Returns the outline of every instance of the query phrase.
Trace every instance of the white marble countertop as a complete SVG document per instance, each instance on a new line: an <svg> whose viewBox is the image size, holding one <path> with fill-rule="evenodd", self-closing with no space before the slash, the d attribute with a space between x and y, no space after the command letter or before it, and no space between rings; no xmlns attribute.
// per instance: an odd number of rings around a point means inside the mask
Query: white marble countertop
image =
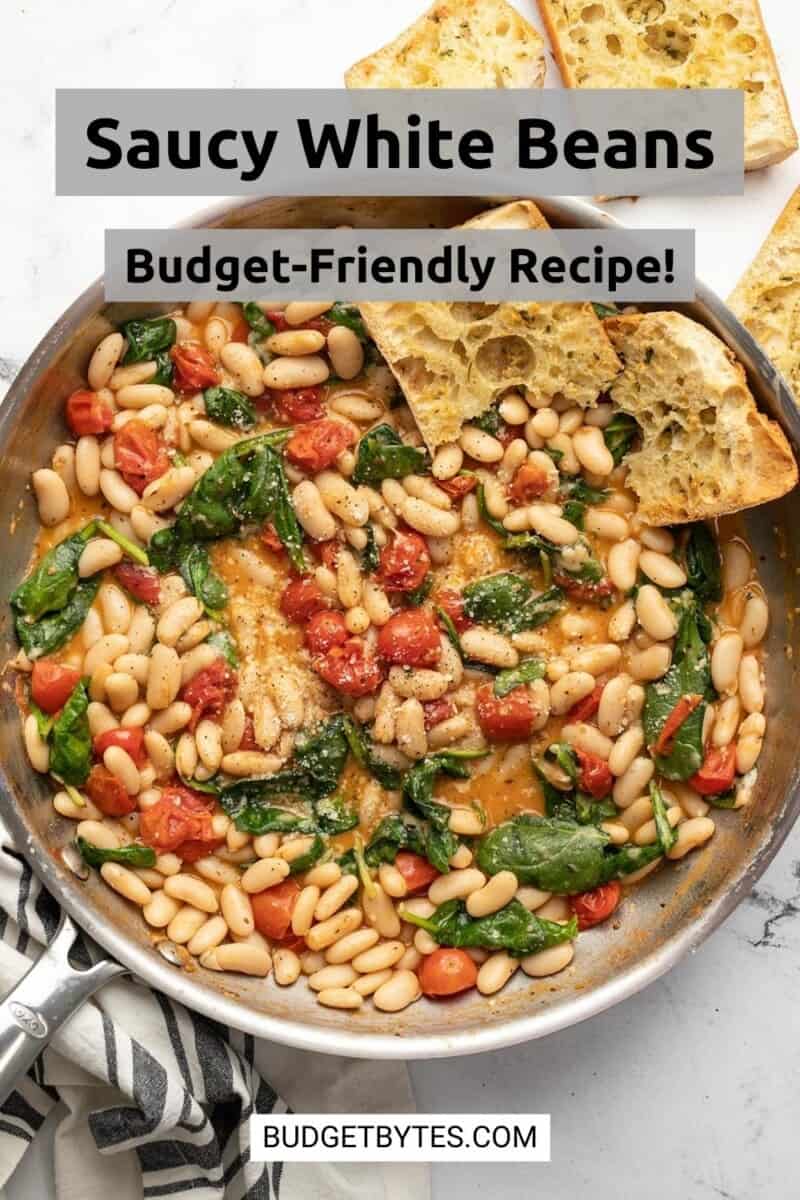
<svg viewBox="0 0 800 1200"><path fill-rule="evenodd" d="M752 895L698 953L640 995L589 1022L540 1042L473 1058L412 1064L412 1078L422 1111L550 1111L553 1115L553 1163L543 1168L452 1166L434 1169L435 1195L474 1200L490 1195L523 1196L536 1189L552 1200L590 1193L597 1200L639 1193L651 1200L785 1200L796 1191L794 1161L800 1071L795 988L800 982L800 833L795 831ZM105 226L164 226L205 206L207 199L53 197L53 93L55 86L339 86L342 70L418 16L424 0L336 0L270 0L257 6L250 0L151 0L146 6L135 0L84 0L79 6L52 0L7 0L3 7L3 78L0 86L0 159L5 167L0 206L3 272L0 281L0 393L58 314L101 270ZM800 178L800 155L777 167L746 179L746 196L724 200L619 202L611 208L621 219L638 225L693 226L698 229L698 273L723 295L728 293ZM783 0L761 0L795 114L800 120L800 62L794 6ZM33 1150L9 1189L10 1200L52 1195L48 1147ZM533 0L514 0L525 15L536 21Z"/></svg>

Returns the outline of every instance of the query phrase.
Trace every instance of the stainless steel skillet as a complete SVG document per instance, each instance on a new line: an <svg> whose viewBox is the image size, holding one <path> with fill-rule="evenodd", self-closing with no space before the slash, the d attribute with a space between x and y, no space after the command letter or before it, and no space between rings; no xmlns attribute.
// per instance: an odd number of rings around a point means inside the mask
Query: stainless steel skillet
<svg viewBox="0 0 800 1200"><path fill-rule="evenodd" d="M707 849L651 878L626 904L621 930L601 929L582 940L573 968L549 980L515 979L503 995L489 1000L470 994L443 1005L423 1001L394 1018L372 1011L347 1014L321 1008L304 989L279 989L273 982L221 977L199 968L185 972L166 962L152 944L139 915L93 876L84 881L69 871L55 851L70 839L70 823L53 814L50 786L30 769L21 743L18 708L9 686L0 695L0 812L22 852L65 911L111 958L85 975L71 969L62 950L72 935L66 930L53 953L25 979L24 994L7 998L0 1010L0 1084L27 1065L67 1013L112 974L126 970L189 1006L232 1027L301 1048L360 1057L436 1057L481 1052L549 1034L608 1008L652 982L707 936L751 889L784 840L800 808L796 746L800 709L796 676L800 638L793 614L800 606L800 491L778 503L743 515L742 530L757 553L763 582L769 591L772 615L768 672L768 731L754 804L743 812L719 814L718 832ZM131 306L105 306L99 282L82 295L46 335L20 373L0 411L0 522L7 533L1 567L5 598L26 569L37 521L28 486L30 473L63 438L62 399L83 380L91 349L112 325L137 311ZM322 226L423 227L458 224L488 204L482 199L302 199L264 199L204 214L193 223L199 226L261 227ZM721 335L745 364L760 404L781 422L796 449L800 446L800 417L786 385L720 300L699 284L696 302L681 307ZM545 200L540 205L554 226L600 227L613 223L596 209L573 200ZM4 660L16 650L6 604L0 612L0 655Z"/></svg>

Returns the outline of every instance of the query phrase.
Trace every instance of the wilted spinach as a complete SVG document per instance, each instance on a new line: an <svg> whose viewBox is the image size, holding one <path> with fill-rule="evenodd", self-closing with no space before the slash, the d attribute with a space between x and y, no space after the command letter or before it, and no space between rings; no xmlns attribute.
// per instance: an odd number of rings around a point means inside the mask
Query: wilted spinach
<svg viewBox="0 0 800 1200"><path fill-rule="evenodd" d="M500 415L497 404L494 404L478 416L470 420L470 425L478 428L489 435L496 437L502 428L504 423Z"/></svg>
<svg viewBox="0 0 800 1200"><path fill-rule="evenodd" d="M213 571L207 549L201 544L182 546L178 552L177 567L189 590L199 601L208 615L217 620L228 602L228 590L223 580Z"/></svg>
<svg viewBox="0 0 800 1200"><path fill-rule="evenodd" d="M597 317L601 320L610 317L619 316L619 310L616 306L599 302L592 302L592 306Z"/></svg>
<svg viewBox="0 0 800 1200"><path fill-rule="evenodd" d="M720 552L715 538L710 528L703 521L690 525L684 556L688 585L701 601L720 601L723 595L721 570L722 566Z"/></svg>
<svg viewBox="0 0 800 1200"><path fill-rule="evenodd" d="M641 432L635 418L626 412L616 412L603 433L605 443L612 455L615 466L619 465L630 450Z"/></svg>
<svg viewBox="0 0 800 1200"><path fill-rule="evenodd" d="M65 539L46 553L32 573L11 595L10 603L15 615L15 628L21 645L30 658L34 659L51 652L67 641L82 623L96 595L100 582L99 578L79 579L78 562L86 544L95 533L96 523L91 521L85 528Z"/></svg>
<svg viewBox="0 0 800 1200"><path fill-rule="evenodd" d="M216 423L243 430L251 429L256 423L256 415L254 407L248 397L243 393L234 389L221 386L216 386L205 390L204 395L205 410L209 418Z"/></svg>
<svg viewBox="0 0 800 1200"><path fill-rule="evenodd" d="M122 332L129 344L122 362L126 365L157 359L159 354L170 349L176 340L177 330L175 321L168 317L156 317L152 318L132 320L123 325Z"/></svg>
<svg viewBox="0 0 800 1200"><path fill-rule="evenodd" d="M348 717L344 717L344 730L350 750L357 762L387 790L397 790L402 786L403 774L399 769L380 757L376 750L367 730Z"/></svg>
<svg viewBox="0 0 800 1200"><path fill-rule="evenodd" d="M356 464L351 481L357 485L365 484L376 485L388 478L401 478L411 474L417 474L426 470L428 460L425 452L413 446L406 445L392 427L385 423L376 427L363 436L358 444Z"/></svg>
<svg viewBox="0 0 800 1200"><path fill-rule="evenodd" d="M156 371L147 381L148 383L161 386L172 387L174 372L174 364L172 359L167 351L159 352L155 357Z"/></svg>
<svg viewBox="0 0 800 1200"><path fill-rule="evenodd" d="M327 849L324 839L317 832L309 849L304 853L291 860L290 865L290 875L294 875L308 870L320 859Z"/></svg>
<svg viewBox="0 0 800 1200"><path fill-rule="evenodd" d="M470 773L469 760L485 756L486 750L449 750L427 756L407 771L403 780L402 791L405 804L413 812L428 822L429 829L424 836L427 858L442 873L449 871L449 860L459 847L459 837L449 829L450 808L434 800L433 795L436 778L441 773L456 778L468 778Z"/></svg>
<svg viewBox="0 0 800 1200"><path fill-rule="evenodd" d="M380 548L376 541L374 529L370 522L364 528L367 540L364 548L361 553L361 566L364 573L368 575L374 574L378 569L380 562Z"/></svg>
<svg viewBox="0 0 800 1200"><path fill-rule="evenodd" d="M208 644L218 649L229 665L234 668L238 667L239 663L238 649L235 640L231 634L227 629L220 629L212 634L206 639Z"/></svg>
<svg viewBox="0 0 800 1200"><path fill-rule="evenodd" d="M314 801L314 811L317 824L322 832L332 835L346 832L356 827L359 822L359 813L349 805L344 797L334 794Z"/></svg>
<svg viewBox="0 0 800 1200"><path fill-rule="evenodd" d="M563 603L563 592L555 587L537 595L527 579L511 572L504 572L472 582L463 589L464 611L469 618L481 624L489 624L508 634L538 627L548 622L559 610Z"/></svg>
<svg viewBox="0 0 800 1200"><path fill-rule="evenodd" d="M155 866L156 852L151 847L137 844L133 844L113 849L101 848L81 837L77 837L76 842L78 849L87 865L98 868L107 862L118 863L133 868L149 868Z"/></svg>
<svg viewBox="0 0 800 1200"><path fill-rule="evenodd" d="M404 919L428 932L440 945L463 948L505 949L516 957L524 957L573 939L578 935L577 919L573 917L564 925L538 917L526 909L519 900L513 899L503 908L489 916L474 918L469 915L463 900L452 900L444 903L428 918L404 912Z"/></svg>
<svg viewBox="0 0 800 1200"><path fill-rule="evenodd" d="M363 320L357 307L337 301L323 316L335 324L342 325L348 328L357 335L360 341L365 342L369 341L369 336L364 325Z"/></svg>
<svg viewBox="0 0 800 1200"><path fill-rule="evenodd" d="M608 496L607 490L592 487L581 477L573 477L562 480L559 491L559 495L563 506L562 514L564 518L583 531L586 508L591 505L601 504Z"/></svg>
<svg viewBox="0 0 800 1200"><path fill-rule="evenodd" d="M267 317L258 304L254 301L248 301L243 306L243 313L246 321L259 341L264 340L274 335L276 331L276 327Z"/></svg>
<svg viewBox="0 0 800 1200"><path fill-rule="evenodd" d="M78 787L84 783L90 773L92 742L87 714L89 699L86 681L82 679L78 682L51 729L50 772L66 784Z"/></svg>
<svg viewBox="0 0 800 1200"><path fill-rule="evenodd" d="M494 695L499 698L503 698L516 688L543 678L545 673L544 663L540 660L532 658L522 661L517 667L503 670L496 676L493 688Z"/></svg>
<svg viewBox="0 0 800 1200"><path fill-rule="evenodd" d="M710 663L708 650L701 632L705 627L705 619L691 593L687 593L681 603L682 608L672 664L664 677L646 686L643 722L648 747L655 746L668 719L682 697L692 695L704 698L686 718L677 730L667 753L654 756L658 772L668 779L686 781L702 766L704 755L702 733L706 703L711 687Z"/></svg>

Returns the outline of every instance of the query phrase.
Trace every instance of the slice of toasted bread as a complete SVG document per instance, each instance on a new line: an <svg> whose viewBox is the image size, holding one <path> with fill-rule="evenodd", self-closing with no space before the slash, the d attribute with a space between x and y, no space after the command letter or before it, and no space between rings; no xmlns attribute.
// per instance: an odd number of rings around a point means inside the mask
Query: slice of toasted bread
<svg viewBox="0 0 800 1200"><path fill-rule="evenodd" d="M735 288L728 301L729 306L761 345L766 354L791 385L800 405L800 188L791 197L756 257Z"/></svg>
<svg viewBox="0 0 800 1200"><path fill-rule="evenodd" d="M717 87L743 89L745 96L745 169L754 170L780 161L797 149L798 143L775 58L757 0L706 0L701 4L690 4L682 0L603 0L592 4L586 0L538 0L564 82L568 87L597 88Z"/></svg>
<svg viewBox="0 0 800 1200"><path fill-rule="evenodd" d="M390 43L357 63L346 72L345 80L347 88L522 88L543 86L545 72L544 43L539 33L505 0L439 0L411 26Z"/></svg>
<svg viewBox="0 0 800 1200"><path fill-rule="evenodd" d="M653 525L682 523L719 516L777 499L795 487L799 475L792 451L780 427L758 411L743 369L723 342L704 326L676 312L666 311L607 318L605 328L625 367L611 388L611 397L618 406L635 417L642 431L642 448L628 456L629 482L639 498L641 518Z"/></svg>
<svg viewBox="0 0 800 1200"><path fill-rule="evenodd" d="M463 424L487 410L504 391L519 389L535 398L563 396L578 405L591 406L620 369L618 359L590 303L501 304L438 302L372 302L359 305L367 327L400 384L429 449L456 438ZM511 229L547 228L547 222L531 201L516 201L478 215L464 227Z"/></svg>

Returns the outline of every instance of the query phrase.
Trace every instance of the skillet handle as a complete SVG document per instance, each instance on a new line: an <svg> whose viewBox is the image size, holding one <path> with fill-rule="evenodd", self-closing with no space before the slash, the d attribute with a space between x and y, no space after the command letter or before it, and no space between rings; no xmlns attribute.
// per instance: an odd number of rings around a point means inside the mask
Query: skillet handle
<svg viewBox="0 0 800 1200"><path fill-rule="evenodd" d="M42 954L16 986L0 1003L0 1105L5 1101L20 1079L32 1065L60 1027L105 982L127 972L126 968L112 960L105 959L85 970L76 969L69 962L68 955L77 935L77 929L67 914L63 913L55 936Z"/></svg>

